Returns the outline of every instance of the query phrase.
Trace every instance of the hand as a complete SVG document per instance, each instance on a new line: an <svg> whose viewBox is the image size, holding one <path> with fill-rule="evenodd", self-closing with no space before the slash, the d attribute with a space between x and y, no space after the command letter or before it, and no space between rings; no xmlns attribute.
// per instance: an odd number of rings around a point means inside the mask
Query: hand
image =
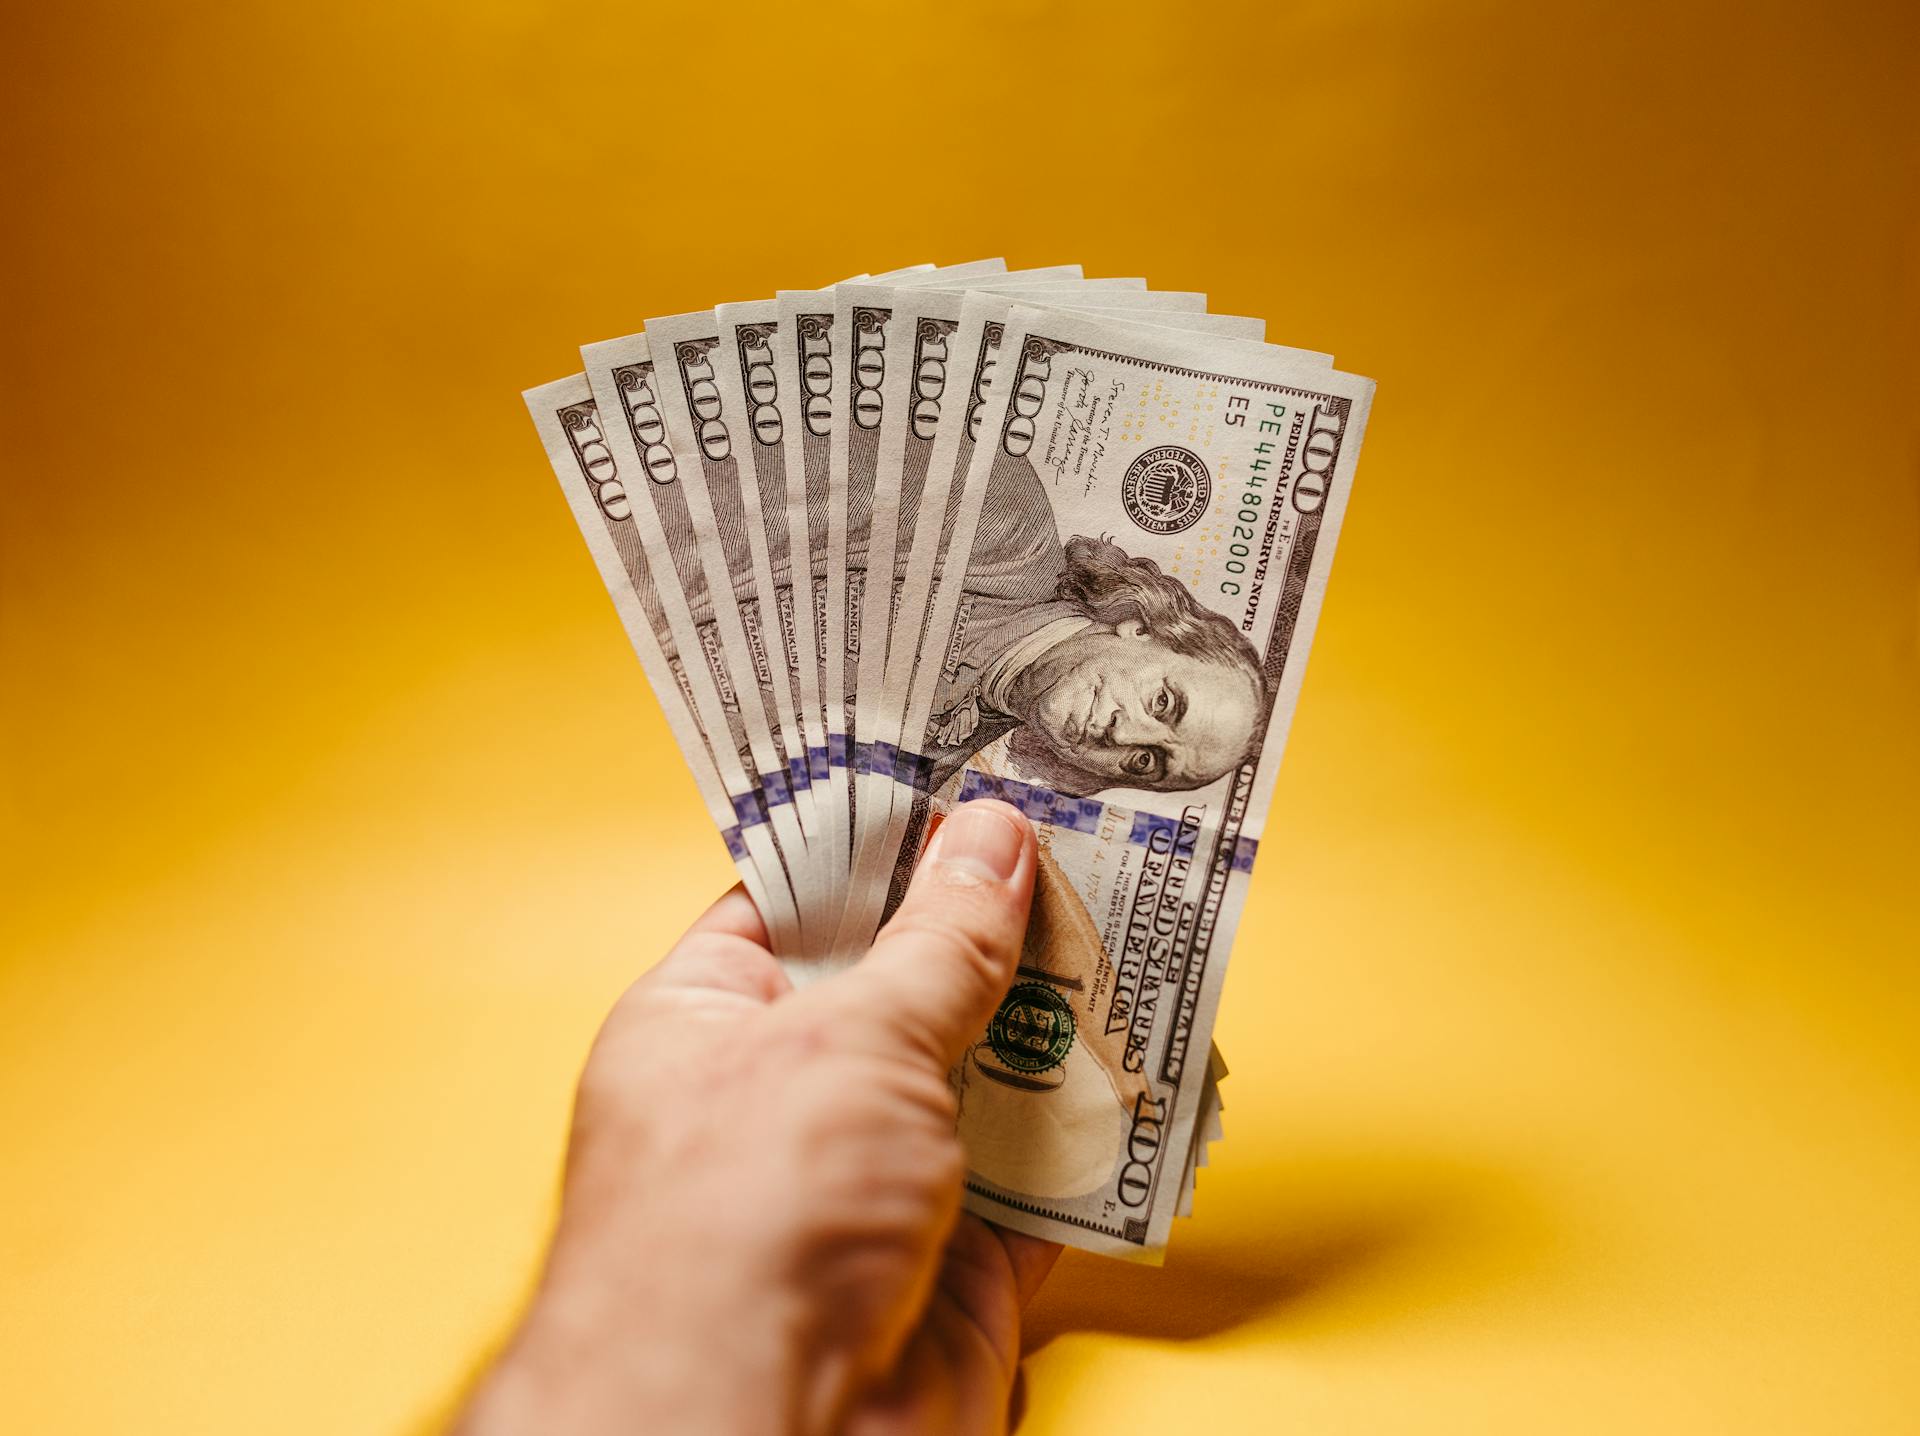
<svg viewBox="0 0 1920 1436"><path fill-rule="evenodd" d="M595 1043L579 1085L559 1223L540 1288L522 1327L458 1428L467 1436L633 1432L768 1433L1003 1432L1017 1364L1020 1311L1048 1272L1059 1248L958 1213L964 1164L946 1072L979 1034L1012 979L1030 902L1037 856L1030 826L1009 805L983 801L960 807L937 831L900 910L857 966L796 991L770 954L759 917L739 888L725 896L615 1006Z"/></svg>

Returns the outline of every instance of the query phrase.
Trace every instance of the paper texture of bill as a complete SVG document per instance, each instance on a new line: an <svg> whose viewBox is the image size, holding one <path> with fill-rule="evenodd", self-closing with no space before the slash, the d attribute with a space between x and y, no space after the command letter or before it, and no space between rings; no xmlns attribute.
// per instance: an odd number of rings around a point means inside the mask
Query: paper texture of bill
<svg viewBox="0 0 1920 1436"><path fill-rule="evenodd" d="M847 670L843 699L848 731L851 869L859 872L871 841L885 821L885 811L862 810L858 800L873 773L890 773L891 747L875 743L876 733L862 726L877 698L870 687L882 676L898 591L891 581L899 520L898 489L879 484L879 452L892 376L898 373L913 336L892 315L901 297L919 290L968 290L981 285L1012 292L1067 283L1128 290L1143 280L1083 281L1077 264L1011 272L979 274L970 266L843 285L836 292L836 322L848 333L851 347L843 427L836 435L831 462L833 513L846 515L833 551L845 553ZM863 951L871 932L869 903L851 903L833 947L837 962ZM862 697L860 683L871 680L869 693ZM869 573L884 576L870 585Z"/></svg>
<svg viewBox="0 0 1920 1436"><path fill-rule="evenodd" d="M828 541L825 609L821 648L825 658L823 704L829 728L829 762L845 754L845 769L829 778L831 821L847 833L845 852L851 861L855 817L852 806L852 781L859 764L851 688L858 676L865 568L849 564L849 553L864 555L870 526L872 456L878 437L878 387L885 373L888 330L886 306L859 299L889 285L976 280L1006 272L1004 260L994 259L840 285L834 291L833 319L826 356L827 377L835 396L829 415L826 509ZM845 961L850 955L830 952L830 961ZM850 473L863 476L859 484L849 484Z"/></svg>
<svg viewBox="0 0 1920 1436"><path fill-rule="evenodd" d="M554 472L704 802L744 882L771 929L777 952L791 960L801 952L797 909L754 788L727 733L719 696L703 663L689 667L668 647L677 626L655 585L630 490L637 481L632 470L620 471L604 438L604 428L584 374L529 390L524 396Z"/></svg>
<svg viewBox="0 0 1920 1436"><path fill-rule="evenodd" d="M824 722L803 494L800 499L796 545L795 512L788 490L789 406L783 406L776 351L780 343L776 300L719 305L714 312L720 338L715 373L720 413L740 416L735 456L741 466L748 537L763 622L779 637L771 647L776 666L783 667L798 747L787 747L797 791L805 791L808 809L804 823L811 861L830 873L813 787L827 778Z"/></svg>
<svg viewBox="0 0 1920 1436"><path fill-rule="evenodd" d="M665 395L645 334L582 347L587 377L604 422L603 435L619 472L644 475L646 482L629 485L628 493L679 655L701 655L719 698L731 747L753 784L754 817L763 815L779 849L789 888L799 902L805 887L795 879L806 855L782 755L778 754L760 702L760 688L752 671L736 672L727 649L745 649L744 637L730 587L709 585L701 556L700 533L712 526L708 516L695 514L702 494L683 480L692 469L668 441Z"/></svg>
<svg viewBox="0 0 1920 1436"><path fill-rule="evenodd" d="M856 745L850 772L854 792L853 869L857 873L884 814L861 810L860 799L874 777L890 775L892 749L874 723L885 696L880 692L903 592L898 569L908 550L918 502L903 499L904 469L888 460L898 449L898 433L906 405L906 381L914 369L937 363L924 353L921 326L902 307L920 297L985 293L1047 296L1059 293L1113 293L1121 303L1136 299L1145 281L1125 278L1090 280L1081 278L1079 265L1063 265L974 278L917 275L912 283L886 284L877 281L847 287L842 299L874 335L862 347L856 376L864 409L856 418L867 434L852 433L846 446L849 572L861 595L859 615L848 615L860 638L855 673L847 688L852 731L865 735ZM843 926L841 945L863 943L871 934ZM867 582L875 574L891 576L888 581Z"/></svg>
<svg viewBox="0 0 1920 1436"><path fill-rule="evenodd" d="M741 468L741 445L747 441L744 411L726 407L716 376L723 361L717 322L711 310L647 320L646 337L655 361L659 407L705 579L702 593L688 593L697 622L711 621L721 639L728 669L740 683L740 699L750 738L759 740L767 755L758 776L774 816L803 923L820 908L825 879L803 846L813 812L811 783L791 686L787 683L777 614L762 606L762 593L776 602L764 527L757 513L758 490Z"/></svg>
<svg viewBox="0 0 1920 1436"><path fill-rule="evenodd" d="M926 793L931 773L921 760L916 736L924 731L940 654L959 595L936 586L941 563L925 561L929 549L939 555L950 541L964 488L954 481L957 468L971 452L972 438L961 431L943 441L940 424L925 424L928 471L936 477L920 493L929 528L919 564L910 559L900 609L928 619L912 646L903 645L897 668L890 664L879 689L887 701L872 722L877 747L887 755L887 764L871 763L861 777L869 784L868 807L881 816L868 830L869 841L857 856L848 917L841 923L840 946L857 951L876 929L889 891L889 877L913 816L915 797ZM1185 331L1260 340L1265 323L1257 318L1196 313L1204 295L1086 294L1087 308L1048 289L1049 302L1081 312ZM964 296L952 329L963 369L976 375L981 392L990 384L1000 325L1014 300L1007 294L977 290ZM933 528L934 504L940 505L941 527Z"/></svg>
<svg viewBox="0 0 1920 1436"><path fill-rule="evenodd" d="M1042 831L1041 889L1020 975L982 1039L953 1073L970 1162L968 1205L1002 1224L1124 1256L1158 1251L1177 1208L1200 1105L1208 1035L1363 435L1373 385L1286 350L1015 306L963 482L979 502L963 505L942 581L959 592L927 725L918 742L935 811L980 795L1013 801Z"/></svg>
<svg viewBox="0 0 1920 1436"><path fill-rule="evenodd" d="M836 876L847 873L850 848L844 809L837 790L846 780L845 729L828 718L827 594L829 579L829 467L833 418L836 333L831 289L780 292L774 304L773 376L784 441L788 533L796 549L795 586L800 591L815 665L811 688L813 708L806 719L808 772L815 799L815 837L821 871ZM822 922L839 923L839 908L831 902Z"/></svg>
<svg viewBox="0 0 1920 1436"><path fill-rule="evenodd" d="M717 310L647 321L651 345L672 349L680 399L665 409L669 440L677 451L690 444L707 494L715 532L702 534L702 555L712 581L718 564L732 589L777 749L787 757L787 771L805 831L810 825L812 803L797 689L798 650L785 617L790 605L775 582L773 542L762 503L773 498L783 570L786 558L784 471L755 464L753 417L747 407L740 349L727 351Z"/></svg>

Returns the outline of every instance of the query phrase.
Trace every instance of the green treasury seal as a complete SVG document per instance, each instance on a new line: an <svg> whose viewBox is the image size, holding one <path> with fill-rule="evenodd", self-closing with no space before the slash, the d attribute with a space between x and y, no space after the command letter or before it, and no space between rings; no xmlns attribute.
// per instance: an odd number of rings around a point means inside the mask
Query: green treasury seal
<svg viewBox="0 0 1920 1436"><path fill-rule="evenodd" d="M1043 983L1028 982L1015 985L1007 994L988 1025L987 1039L994 1053L1008 1068L1025 1073L1046 1072L1063 1063L1073 1043L1075 1025L1072 1011L1066 1000L1053 988Z"/></svg>

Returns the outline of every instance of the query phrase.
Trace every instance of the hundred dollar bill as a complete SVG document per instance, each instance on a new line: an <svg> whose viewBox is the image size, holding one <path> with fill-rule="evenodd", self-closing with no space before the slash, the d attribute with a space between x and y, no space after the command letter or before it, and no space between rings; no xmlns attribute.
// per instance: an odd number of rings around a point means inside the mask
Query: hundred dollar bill
<svg viewBox="0 0 1920 1436"><path fill-rule="evenodd" d="M885 642L862 642L854 691L855 725L868 735L853 773L857 816L850 897L835 945L839 951L859 952L873 935L903 825L891 821L895 781L911 783L913 774L903 766L900 731L912 663L921 649L928 591L939 557L937 525L921 529L922 510L937 514L944 508L945 476L929 489L927 476L950 369L950 344L962 305L972 296L1023 297L1038 302L1186 313L1205 310L1204 294L1146 291L1141 278L1060 280L1052 271L1029 271L967 285L929 284L873 296L891 307L890 329L903 349L886 367L876 395L879 435L870 485L874 496L868 546L861 567L868 576L889 573L892 581L864 583L864 633L884 635ZM850 490L863 476L849 472Z"/></svg>
<svg viewBox="0 0 1920 1436"><path fill-rule="evenodd" d="M843 491L849 515L847 538L850 588L860 591L859 611L848 611L849 629L859 636L854 673L847 686L850 732L864 735L854 746L848 774L854 797L851 909L861 902L860 872L878 817L859 805L875 774L890 771L891 750L871 724L900 609L899 563L907 551L917 507L902 503L903 470L888 468L890 426L897 428L905 406L902 387L909 353L919 362L917 324L900 316L901 305L916 295L960 297L978 287L984 292L1045 296L1057 293L1117 293L1120 303L1135 299L1146 283L1140 278L1084 279L1078 265L1064 265L969 278L938 273L901 282L878 280L848 287L841 303L864 321L852 383L861 405L849 424L845 475L836 475L836 495ZM843 931L836 945L861 944L869 933ZM867 582L873 574L895 575L895 581Z"/></svg>
<svg viewBox="0 0 1920 1436"><path fill-rule="evenodd" d="M978 520L983 489L966 483L995 379L1008 304L983 296L965 306L955 338L964 371L972 375L963 424L938 429L932 471L945 476L949 487L939 543L945 558L935 569L921 654L926 660L944 659L945 641L962 609L966 593L958 583L945 581L950 574L964 574L967 538L955 538L963 527L969 536ZM901 766L915 776L913 786L923 800L913 810L923 816L931 771L930 761L921 756L921 736L927 732L943 670L940 661L916 661L906 682L907 698L902 725L907 759ZM1242 317L1194 314L1114 316L1112 320L1215 333L1230 339L1259 339L1264 321ZM1268 346L1272 350L1321 367L1331 367L1333 357L1319 352ZM907 841L917 846L917 833Z"/></svg>
<svg viewBox="0 0 1920 1436"><path fill-rule="evenodd" d="M665 636L671 649L680 647L669 636L672 625L651 582L624 486L612 480L611 455L598 430L598 415L582 377L528 393L538 421L543 418L539 400L550 394L555 406L540 426L568 498L649 675L659 688L664 710L717 821L731 815L731 803L714 763L728 760L728 745L710 751L687 704L695 701L692 689L702 687L709 710L718 705L711 673L688 672L661 648L654 634ZM758 869L736 846L756 838L771 851L763 809L759 819L727 835L749 890L777 935L782 907L790 917L794 909L786 892L768 895ZM1202 1113L1184 1169L1189 1173L1205 1161L1205 1142L1217 1129L1215 1088L1204 1086L1200 1100ZM732 763L737 794L750 786L737 758ZM676 681L683 701L674 704L662 683ZM588 485L568 484L568 473L588 475ZM1033 296L1048 295L1052 287L1037 285L1026 291ZM710 722L715 732L727 729L725 714ZM1182 1212L1190 1206L1190 1192L1181 1201ZM776 852L770 865L777 872L781 866ZM808 967L795 970L796 977L812 970ZM573 455L571 470L564 455ZM1133 302L1131 296L1113 303Z"/></svg>
<svg viewBox="0 0 1920 1436"><path fill-rule="evenodd" d="M853 823L851 784L856 741L848 685L857 678L864 570L848 567L849 544L863 552L871 511L870 486L855 495L848 488L849 469L871 473L870 453L877 434L872 389L884 371L885 318L873 306L859 307L848 297L877 281L837 285L817 364L835 399L823 413L828 427L825 506L827 534L824 610L820 647L824 661L823 705L829 732L829 764L833 767L823 800L824 820L848 834L843 852L851 859ZM996 259L880 278L890 284L976 279L1005 272L1005 261Z"/></svg>
<svg viewBox="0 0 1920 1436"><path fill-rule="evenodd" d="M886 277L837 287L834 322L848 337L848 364L843 379L843 400L835 411L844 418L832 437L829 468L830 565L836 576L829 586L828 641L843 640L847 661L839 701L847 733L850 858L854 879L848 906L860 906L857 865L873 815L858 811L859 777L877 761L871 737L860 732L859 675L872 670L876 655L884 662L894 589L885 582L870 588L865 581L870 564L890 574L896 527L892 494L875 488L877 447L884 411L884 378L900 361L900 327L890 322L896 296L914 288L1017 287L1080 279L1078 264L984 275L971 265L900 277ZM833 950L838 961L865 949L837 938ZM1124 287L1141 281L1112 281Z"/></svg>
<svg viewBox="0 0 1920 1436"><path fill-rule="evenodd" d="M835 324L833 287L816 290L781 290L775 298L772 373L785 442L787 524L795 560L795 587L812 600L799 606L810 619L812 646L817 661L818 719L807 717L809 775L816 797L816 835L822 838L819 866L844 900L850 853L845 804L836 800L847 775L844 723L827 719L829 674L842 668L827 646L830 533L829 500L832 437L835 431L836 372L844 366L845 334ZM935 266L923 264L877 276L859 275L855 279L892 279L931 271ZM987 261L988 268L1005 267L1001 261ZM837 914L836 904L829 898L829 911Z"/></svg>
<svg viewBox="0 0 1920 1436"><path fill-rule="evenodd" d="M787 748L797 790L804 791L809 809L803 820L810 861L825 882L841 870L830 865L830 846L820 824L813 786L826 783L828 772L804 496L794 505L788 492L790 416L784 405L777 355L781 340L775 299L715 306L719 342L714 373L721 413L743 416L734 457L741 463L748 534L762 621L779 639L767 645L776 667L783 669L798 747Z"/></svg>
<svg viewBox="0 0 1920 1436"><path fill-rule="evenodd" d="M1049 877L1050 860L1044 847L1041 851L1041 871L1014 990L1047 969L1043 954L1060 946L1088 940L1084 914L1076 909L1064 884ZM1169 1170L1177 1186L1176 1215L1190 1215L1195 1173L1207 1160L1209 1144L1222 1136L1220 1085L1228 1071L1217 1046L1210 1046L1202 1067L1198 1104L1199 1115L1186 1146L1172 1153ZM973 1138L980 1145L1000 1142L1013 1154L1006 1159L1044 1168L1049 1159L1044 1151L1029 1150L1055 1141L1066 1144L1060 1157L1072 1162L1076 1135L1042 1127L1025 1133L991 1128ZM1080 1082L1065 1103L1038 1109L1040 1116L1069 1115L1074 1100L1086 1096ZM1101 1242L1069 1231L1055 1234L1066 1244L1102 1251ZM1006 1014L1003 1006L1003 1030L1018 1035L1028 1020L1028 1013ZM970 1156L976 1164L986 1159L970 1146Z"/></svg>
<svg viewBox="0 0 1920 1436"><path fill-rule="evenodd" d="M1192 1216L1198 1170L1208 1165L1211 1145L1224 1137L1223 1111L1224 1102L1219 1085L1226 1075L1226 1065L1216 1045L1210 1050L1209 1067L1201 1098L1201 1115L1196 1127L1195 1139L1189 1150L1181 1196L1176 1211L1178 1217Z"/></svg>
<svg viewBox="0 0 1920 1436"><path fill-rule="evenodd" d="M844 780L845 748L835 749L826 707L826 675L831 659L826 644L829 444L832 430L833 360L836 339L831 289L780 292L775 301L772 369L785 443L787 523L795 560L795 586L805 597L797 602L809 632L804 644L816 657L807 730L809 777L815 793L815 826L820 868L828 883L844 882L849 852L848 837L832 785Z"/></svg>
<svg viewBox="0 0 1920 1436"><path fill-rule="evenodd" d="M741 445L747 440L744 408L727 406L718 379L722 363L718 322L711 310L647 320L646 333L661 381L660 410L668 443L681 461L679 470L706 580L704 602L690 593L698 619L710 608L732 673L743 678L743 702L750 734L765 728L775 767L760 774L762 787L777 810L787 801L802 843L814 822L811 781L792 688L787 682L765 529L757 513L759 489L742 469ZM810 935L823 910L826 875L819 871L815 855L783 848L810 948L818 949L823 939Z"/></svg>
<svg viewBox="0 0 1920 1436"><path fill-rule="evenodd" d="M751 811L771 828L802 923L801 951L806 948L805 847L794 806L784 755L777 751L754 672L736 668L728 653L746 650L743 629L730 585L708 583L699 536L715 529L705 485L685 481L701 477L697 464L670 443L666 414L676 376L659 376L647 336L642 334L583 347L587 377L604 422L602 434L619 472L646 476L627 489L654 581L669 618L676 656L700 656L712 682L724 716L727 741L752 782ZM718 745L722 730L709 730Z"/></svg>
<svg viewBox="0 0 1920 1436"><path fill-rule="evenodd" d="M1373 384L1270 346L1015 306L1006 319L997 374L984 400L942 585L959 592L926 728L918 740L935 811L984 795L1019 805L1041 830L1040 884L1019 974L979 1041L952 1073L969 1160L968 1206L1000 1223L1100 1251L1152 1258L1167 1240L1200 1113L1208 1038L1364 432Z"/></svg>
<svg viewBox="0 0 1920 1436"><path fill-rule="evenodd" d="M584 374L525 391L525 399L557 479L699 791L749 893L768 924L776 953L791 962L801 952L798 916L781 863L752 786L729 739L717 691L703 664L685 665L670 648L676 627L691 627L683 614L678 625L668 609L677 595L657 590L629 488L640 481L631 469L620 471L605 440L603 425Z"/></svg>
<svg viewBox="0 0 1920 1436"><path fill-rule="evenodd" d="M756 464L738 352L726 353L717 310L648 321L647 333L655 354L670 348L678 387L677 399L663 408L670 444L693 446L715 528L701 534L703 563L713 584L723 575L732 590L777 751L787 758L787 771L805 835L812 822L811 788L796 682L797 650L787 618L791 593L783 595L775 584L772 547L762 503L767 497L775 500L784 557L784 473Z"/></svg>
<svg viewBox="0 0 1920 1436"><path fill-rule="evenodd" d="M874 717L875 747L887 753L889 764L872 763L862 778L874 787L866 796L869 807L882 815L856 865L853 889L858 905L842 923L840 942L854 952L873 932L890 892L889 876L916 813L923 819L929 771L920 756L917 736L924 731L940 657L958 598L957 590L941 591L935 577L944 572L963 490L956 480L972 450L972 434L936 423L924 424L927 471L935 477L921 492L921 507L927 526L908 561L899 611L925 621L913 641L892 654L880 691L886 701ZM1089 295L1055 301L1080 312L1192 332L1259 340L1265 328L1258 318L1192 312L1205 296L1148 294ZM990 382L1002 321L1013 300L1008 295L979 291L964 296L953 325L955 372L973 375L968 414L975 414ZM1099 300L1099 307L1082 307L1082 300ZM1033 291L1023 303L1046 291Z"/></svg>

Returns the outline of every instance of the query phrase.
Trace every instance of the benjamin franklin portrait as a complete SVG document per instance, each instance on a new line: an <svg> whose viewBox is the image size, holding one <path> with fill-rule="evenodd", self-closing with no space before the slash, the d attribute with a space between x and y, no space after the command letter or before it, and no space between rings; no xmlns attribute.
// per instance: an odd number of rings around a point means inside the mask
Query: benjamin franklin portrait
<svg viewBox="0 0 1920 1436"><path fill-rule="evenodd" d="M1206 786L1239 764L1248 753L1263 723L1267 698L1256 651L1229 619L1202 606L1182 582L1106 537L1061 536L1043 482L1028 461L998 454L988 482L968 573L958 642L937 692L922 751L932 764L931 785L936 792L984 748L1005 736L1007 753L1027 780L1074 797L1116 787L1175 792Z"/></svg>

